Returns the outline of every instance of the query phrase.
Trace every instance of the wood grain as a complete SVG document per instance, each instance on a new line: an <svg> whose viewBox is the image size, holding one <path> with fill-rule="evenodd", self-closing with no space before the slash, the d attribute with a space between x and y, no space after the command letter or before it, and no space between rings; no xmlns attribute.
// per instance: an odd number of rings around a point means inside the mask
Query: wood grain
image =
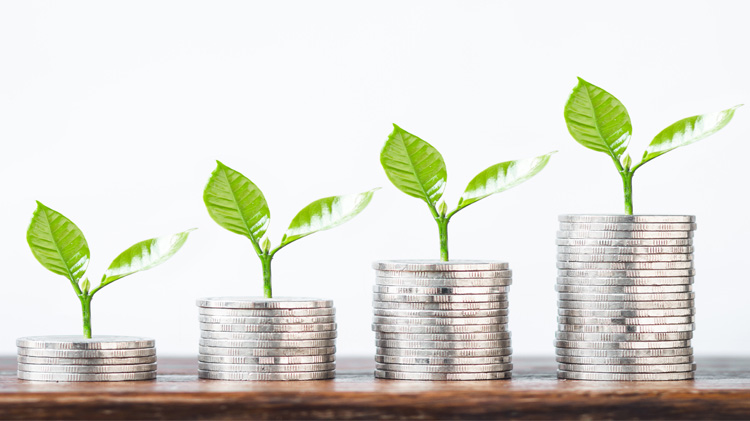
<svg viewBox="0 0 750 421"><path fill-rule="evenodd" d="M113 383L44 383L19 381L15 377L15 358L0 358L0 419L353 419L653 419L750 419L750 359L698 358L698 378L694 381L668 382L589 382L556 380L553 359L515 359L514 379L509 381L455 382L427 382L375 380L372 375L373 362L369 359L341 359L336 380L305 382L230 382L199 380L196 375L197 363L194 359L161 358L159 364L159 376L157 381Z"/></svg>

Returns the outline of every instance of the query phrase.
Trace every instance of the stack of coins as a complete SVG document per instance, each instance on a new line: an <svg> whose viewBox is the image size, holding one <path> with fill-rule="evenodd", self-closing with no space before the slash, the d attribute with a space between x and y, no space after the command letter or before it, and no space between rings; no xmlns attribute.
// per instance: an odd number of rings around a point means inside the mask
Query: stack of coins
<svg viewBox="0 0 750 421"><path fill-rule="evenodd" d="M335 309L331 300L285 297L269 299L257 297L215 297L198 300L200 328L199 377L205 379L242 381L261 380L315 380L330 379L335 376L335 339L337 335L335 320Z"/></svg>
<svg viewBox="0 0 750 421"><path fill-rule="evenodd" d="M558 377L564 379L591 380L684 380L693 378L695 369L691 344L695 314L693 285L694 277L692 236L696 228L694 216L561 215L557 238L558 252L558 329L555 342L558 362Z"/></svg>
<svg viewBox="0 0 750 421"><path fill-rule="evenodd" d="M98 336L91 339L70 335L72 336L31 336L17 339L18 353L18 378L24 380L66 382L150 380L156 378L156 359L155 340L147 338L118 336Z"/></svg>
<svg viewBox="0 0 750 421"><path fill-rule="evenodd" d="M511 273L506 262L448 261L383 261L372 264L377 273L374 289L374 325L377 349L375 378L401 380L484 380L507 379L511 377L511 342L508 327L508 290L511 284Z"/></svg>

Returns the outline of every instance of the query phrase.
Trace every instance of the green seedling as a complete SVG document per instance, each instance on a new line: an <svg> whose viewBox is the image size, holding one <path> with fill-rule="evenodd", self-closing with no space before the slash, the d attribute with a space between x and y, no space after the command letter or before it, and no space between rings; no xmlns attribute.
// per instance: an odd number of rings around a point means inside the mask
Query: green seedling
<svg viewBox="0 0 750 421"><path fill-rule="evenodd" d="M632 185L635 171L651 160L677 148L691 144L712 135L727 125L740 105L718 112L690 117L677 121L657 134L645 150L639 163L634 164L627 150L632 133L631 121L626 108L617 98L603 89L578 78L578 84L573 90L565 106L564 116L569 132L577 142L592 150L605 153L611 157L622 179L624 192L625 214L633 215L633 200Z"/></svg>
<svg viewBox="0 0 750 421"><path fill-rule="evenodd" d="M440 201L447 182L446 166L442 156L435 148L425 141L395 125L381 152L380 161L390 181L402 192L422 200L426 203L439 228L440 256L442 261L449 261L448 244L448 225L451 219L457 212L478 201L494 194L502 192L525 182L541 171L547 164L553 152L533 158L514 161L503 162L493 165L481 172L469 182L455 209L449 212L445 201Z"/></svg>
<svg viewBox="0 0 750 421"><path fill-rule="evenodd" d="M69 279L81 304L83 316L83 333L85 338L91 338L91 301L95 294L104 287L120 279L138 272L153 268L168 260L183 246L191 230L172 235L142 241L133 245L116 257L102 277L98 286L92 289L88 279L84 277L90 258L89 246L81 230L70 220L58 212L38 202L27 232L27 241L35 258L47 269Z"/></svg>
<svg viewBox="0 0 750 421"><path fill-rule="evenodd" d="M349 221L365 209L370 202L376 189L358 194L328 197L317 200L304 207L293 219L277 247L273 248L269 239L265 236L270 220L270 211L263 193L255 184L242 174L217 161L217 165L204 190L203 199L209 214L213 220L225 229L248 238L261 261L263 274L265 298L272 298L271 265L273 257L279 250L295 241L314 233L330 229Z"/></svg>

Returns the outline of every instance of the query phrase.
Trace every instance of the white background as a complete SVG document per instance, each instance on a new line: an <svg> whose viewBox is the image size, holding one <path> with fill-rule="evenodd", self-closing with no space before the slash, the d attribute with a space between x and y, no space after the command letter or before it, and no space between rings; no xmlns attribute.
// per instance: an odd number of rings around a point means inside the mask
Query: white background
<svg viewBox="0 0 750 421"><path fill-rule="evenodd" d="M194 355L198 349L197 296L261 294L261 267L248 240L220 228L209 218L200 196L217 158L245 174L263 189L272 211L271 237L276 243L296 211L316 198L384 186L364 213L344 226L299 241L278 254L274 266L275 294L332 297L338 309L339 355L372 355L371 313L372 260L394 258L437 258L437 229L425 205L393 188L379 166L379 152L394 122L434 144L445 157L450 177L445 197L453 206L469 179L493 163L559 150L547 168L530 182L464 210L452 220L451 257L508 260L514 270L510 313L515 355L552 355L555 326L555 233L560 213L616 213L622 210L621 183L609 157L583 148L568 135L563 118L563 105L578 75L610 91L628 107L634 126L633 157L663 128L682 117L723 109L750 100L748 1L498 2L350 2L190 2L186 1L62 2L3 1L0 5L0 165L2 201L0 208L0 354L13 354L15 337L37 334L79 334L80 307L68 281L40 267L25 244L26 228L37 199L68 216L85 232L93 254L89 273L93 282L119 252L138 240L198 227L181 252L162 267L121 280L101 291L94 300L94 333L155 336L161 355ZM744 107L726 129L706 141L668 154L641 168L635 179L635 213L696 214L699 225L696 240L698 330L693 344L698 354L747 354L750 350L747 260L750 244L747 194L750 108Z"/></svg>

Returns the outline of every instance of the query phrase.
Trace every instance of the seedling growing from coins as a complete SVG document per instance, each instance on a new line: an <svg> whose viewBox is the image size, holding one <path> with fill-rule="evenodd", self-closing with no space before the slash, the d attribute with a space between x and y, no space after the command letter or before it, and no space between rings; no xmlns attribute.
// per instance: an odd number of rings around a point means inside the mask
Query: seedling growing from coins
<svg viewBox="0 0 750 421"><path fill-rule="evenodd" d="M81 230L67 217L37 201L37 206L27 232L27 241L35 258L47 269L68 279L81 303L83 318L83 333L85 338L91 339L91 303L95 294L106 286L129 275L156 267L171 258L183 245L188 237L190 230L172 235L141 241L128 248L114 259L102 277L98 286L92 289L88 278L84 277L90 258L89 246Z"/></svg>
<svg viewBox="0 0 750 421"><path fill-rule="evenodd" d="M270 220L270 211L263 193L255 184L242 174L217 161L217 165L204 190L203 199L209 214L213 220L225 229L248 238L261 262L263 274L265 298L272 298L271 265L273 258L278 251L290 244L313 233L330 229L349 221L365 209L370 202L376 189L357 194L327 197L314 201L302 209L293 219L278 245L274 249L269 239L265 236Z"/></svg>
<svg viewBox="0 0 750 421"><path fill-rule="evenodd" d="M533 158L502 162L491 166L481 172L470 181L459 201L456 208L449 212L446 203L440 200L447 182L446 166L442 156L432 145L394 124L394 128L380 153L380 161L390 181L401 191L425 202L438 226L441 261L449 261L448 240L448 224L455 214L468 206L494 194L502 192L525 182L541 171L547 164L553 152Z"/></svg>
<svg viewBox="0 0 750 421"><path fill-rule="evenodd" d="M633 203L632 184L635 171L651 160L677 148L697 142L719 131L729 123L739 105L722 111L689 117L675 122L657 134L645 150L639 163L635 164L627 150L632 133L631 120L625 107L617 98L603 89L578 77L578 84L573 90L565 106L564 116L569 132L577 142L590 149L605 153L611 157L622 179L624 192L625 214L633 215Z"/></svg>

